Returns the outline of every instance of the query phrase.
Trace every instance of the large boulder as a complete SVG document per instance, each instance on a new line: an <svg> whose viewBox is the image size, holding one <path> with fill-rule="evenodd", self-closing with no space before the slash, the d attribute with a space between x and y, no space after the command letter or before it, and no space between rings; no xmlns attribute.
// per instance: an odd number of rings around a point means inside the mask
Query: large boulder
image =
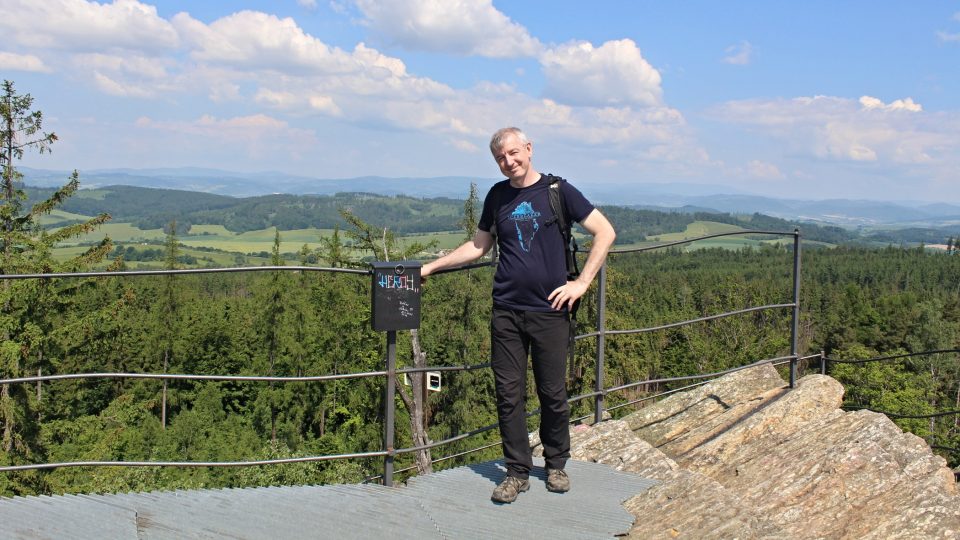
<svg viewBox="0 0 960 540"><path fill-rule="evenodd" d="M572 458L606 464L616 469L634 472L644 477L656 479L660 482L645 492L626 501L624 505L636 518L629 536L635 538L670 538L682 535L686 538L702 538L715 537L747 539L765 537L777 529L759 512L737 500L730 491L716 481L700 473L681 469L673 460L634 433L625 421L611 420L591 427L579 426L571 433Z"/></svg>
<svg viewBox="0 0 960 540"><path fill-rule="evenodd" d="M625 503L636 518L631 537L652 538L960 538L960 497L953 474L942 457L936 456L922 439L904 432L884 415L865 411L847 412L841 410L843 387L829 376L813 375L800 379L794 389L789 389L772 365L766 364L730 374L688 392L676 394L616 421L573 428L573 457L603 463L659 480L659 484Z"/></svg>

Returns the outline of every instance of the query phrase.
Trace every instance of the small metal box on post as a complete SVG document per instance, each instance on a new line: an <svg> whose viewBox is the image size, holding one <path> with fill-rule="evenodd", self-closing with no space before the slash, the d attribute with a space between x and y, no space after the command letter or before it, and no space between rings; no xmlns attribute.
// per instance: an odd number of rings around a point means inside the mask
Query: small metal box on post
<svg viewBox="0 0 960 540"><path fill-rule="evenodd" d="M403 261L397 262L377 261L372 263L371 306L371 318L373 330L387 332L385 407L384 446L386 453L384 464L384 486L393 486L394 434L395 411L394 407L396 376L396 330L418 329L420 324L421 288L421 263L417 261Z"/></svg>

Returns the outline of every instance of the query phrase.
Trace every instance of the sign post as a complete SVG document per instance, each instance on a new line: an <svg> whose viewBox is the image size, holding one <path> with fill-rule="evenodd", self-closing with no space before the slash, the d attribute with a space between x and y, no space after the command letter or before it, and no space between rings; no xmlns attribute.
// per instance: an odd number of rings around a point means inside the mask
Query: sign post
<svg viewBox="0 0 960 540"><path fill-rule="evenodd" d="M385 390L384 439L384 448L387 452L384 464L384 486L393 486L393 476L395 433L396 337L396 330L419 329L420 321L421 290L420 261L403 261L399 262L377 261L372 263L371 306L371 318L373 330L385 331L387 339L386 364L387 377Z"/></svg>

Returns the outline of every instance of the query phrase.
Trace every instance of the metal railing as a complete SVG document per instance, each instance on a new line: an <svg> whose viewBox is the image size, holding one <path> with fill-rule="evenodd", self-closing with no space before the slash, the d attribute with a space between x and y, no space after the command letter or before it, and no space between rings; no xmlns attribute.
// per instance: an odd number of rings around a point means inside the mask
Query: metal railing
<svg viewBox="0 0 960 540"><path fill-rule="evenodd" d="M938 354L953 354L960 353L960 349L953 348L905 353L860 359L845 359L829 358L823 350L818 355L820 362L820 373L826 375L829 363L862 366L870 363L900 361L910 358ZM960 410L952 410L923 414L904 414L867 407L851 406L842 406L846 410L865 410L881 414L893 419L929 419L960 415ZM960 449L941 445L937 439L932 436L926 440L932 449L939 449L960 454ZM954 471L955 477L960 478L960 470Z"/></svg>
<svg viewBox="0 0 960 540"><path fill-rule="evenodd" d="M798 332L800 301L800 261L801 239L799 229L792 232L748 230L708 235L639 248L610 250L610 255L645 252L724 236L762 235L793 236L792 302L748 307L742 309L653 327L636 329L607 329L606 321L607 267L602 265L598 276L596 331L575 336L575 340L596 338L595 391L569 398L570 403L594 398L594 422L602 422L604 412L664 396L682 390L675 389L607 408L604 401L607 395L644 385L661 384L713 378L768 362L778 365L789 363L789 387L795 387L798 361L815 357L798 357ZM605 347L607 337L652 332L760 311L785 308L792 309L790 354L718 372L645 380L605 388L604 383ZM192 462L90 461L32 464L0 467L1 472L88 466L232 467L384 457L383 483L388 486L393 484L393 465L395 456L434 448L462 440L498 428L496 423L445 439L407 448L394 449L395 398L394 393L397 374L433 371L463 371L489 367L489 363L459 366L441 366L396 369L396 332L388 331L386 337L385 370L358 373L301 377L125 373L89 373L36 376L0 379L0 385L84 378L120 378L177 380L267 382L317 382L385 376L384 431L383 449L379 451L265 460L224 462ZM214 273L282 271L328 272L371 275L371 270L301 266L250 267L106 272L75 272L71 273L0 275L0 280L141 276ZM490 266L496 263L482 262L442 271L437 274ZM500 444L495 443L434 460L440 462ZM531 411L527 417L535 415L540 411ZM684 388L690 388L708 381L704 381Z"/></svg>
<svg viewBox="0 0 960 540"><path fill-rule="evenodd" d="M731 236L754 235L793 236L793 302L784 304L750 307L740 310L648 328L629 330L607 330L606 325L606 311L605 307L607 280L606 264L601 268L598 278L597 332L589 335L596 335L597 340L596 376L596 390L591 394L595 399L595 422L601 422L604 408L603 400L607 393L654 382L665 382L687 380L687 378L672 378L659 381L645 381L608 389L602 388L606 336L622 334L651 332L756 311L788 307L792 309L791 330L791 348L790 355L784 358L790 359L789 387L795 388L798 356L798 332L800 312L800 271L801 237L799 229L795 229L792 233L779 231L739 231L713 234L637 248L611 250L610 254L638 253L691 243L708 239Z"/></svg>

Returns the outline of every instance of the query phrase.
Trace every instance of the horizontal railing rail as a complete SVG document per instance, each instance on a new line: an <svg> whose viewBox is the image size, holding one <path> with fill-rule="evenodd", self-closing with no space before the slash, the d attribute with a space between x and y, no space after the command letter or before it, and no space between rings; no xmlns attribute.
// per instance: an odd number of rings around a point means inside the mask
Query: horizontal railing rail
<svg viewBox="0 0 960 540"><path fill-rule="evenodd" d="M87 461L35 464L8 466L0 467L0 472L7 472L90 466L119 467L181 467L186 468L209 467L238 467L326 461L341 459L353 459L383 457L387 455L388 451L376 451L372 452L343 454L259 460L220 462L189 462L167 461Z"/></svg>
<svg viewBox="0 0 960 540"><path fill-rule="evenodd" d="M485 262L474 263L453 267L435 271L431 275L438 275L485 267L493 267L497 265L496 261L483 261Z"/></svg>
<svg viewBox="0 0 960 540"><path fill-rule="evenodd" d="M952 348L887 355L863 359L837 359L826 356L822 351L819 356L821 360L821 373L826 374L828 363L860 366L871 363L899 360L921 356L928 356L938 354L960 353L960 349ZM928 419L960 415L960 410L943 411L924 414L904 414L853 405L844 405L844 410L865 410L885 415L893 419Z"/></svg>
<svg viewBox="0 0 960 540"><path fill-rule="evenodd" d="M613 406L607 408L606 411L613 411L622 408L657 399L705 385L710 383L713 378L726 374L726 372L718 372L708 380L703 381L653 394L632 400ZM789 363L793 357L784 357L779 359L762 360L757 362L736 368L731 369L730 372L733 372L750 368L769 362L774 366L778 366ZM817 357L819 355L813 355L799 359L802 360ZM654 384L654 380L641 382L647 384ZM587 418L587 415L576 420L581 420ZM608 393L612 390L608 389Z"/></svg>
<svg viewBox="0 0 960 540"><path fill-rule="evenodd" d="M708 321L716 320L732 316L761 311L782 308L791 308L795 307L795 303L787 303L783 304L774 304L747 308L688 320L679 322L671 323L658 326L638 329L620 330L606 330L605 335L624 335L645 333L680 327ZM594 332L577 335L575 339L581 339L598 336L600 332Z"/></svg>
<svg viewBox="0 0 960 540"><path fill-rule="evenodd" d="M705 378L715 378L735 372L754 367L767 363L788 363L794 360L794 356L784 356L775 358L762 360L743 366L728 369L708 374L702 374L661 378L644 381L629 383L613 387L607 390L607 393L634 388L638 386L650 384L662 384L672 382L680 382Z"/></svg>
<svg viewBox="0 0 960 540"><path fill-rule="evenodd" d="M386 370L342 374L309 376L268 376L176 374L172 373L161 374L151 373L123 373L109 372L65 374L0 379L0 384L9 384L79 379L143 379L209 381L246 382L320 382L370 377L388 375ZM490 367L490 363L483 364L456 366L435 366L403 368L395 370L396 374L444 371L469 371Z"/></svg>
<svg viewBox="0 0 960 540"><path fill-rule="evenodd" d="M960 353L960 349L942 349L926 351L905 353L900 354L862 359L839 359L823 356L822 361L837 364L862 364L876 362L880 362L905 358L919 356L947 353Z"/></svg>
<svg viewBox="0 0 960 540"><path fill-rule="evenodd" d="M656 250L674 246L687 244L708 239L731 236L760 235L787 236L798 236L798 231L791 232L777 231L745 230L740 231L735 231L705 235L687 239L687 238L679 240L634 248L624 248L612 249L608 252L612 254L636 253Z"/></svg>
<svg viewBox="0 0 960 540"><path fill-rule="evenodd" d="M180 269L145 270L103 271L51 273L0 274L0 280L50 279L59 278L121 277L201 274L232 273L264 272L271 271L294 271L339 273L369 275L373 272L368 269L344 268L334 267L297 266L280 265L279 266L235 267Z"/></svg>
<svg viewBox="0 0 960 540"><path fill-rule="evenodd" d="M878 413L896 419L926 419L950 416L960 415L960 410L955 410L933 413L917 415L900 414L867 407L849 406L846 405L841 407L845 410L863 410Z"/></svg>
<svg viewBox="0 0 960 540"><path fill-rule="evenodd" d="M250 376L175 374L171 373L162 374L148 373L87 373L33 376L5 379L0 379L0 384L7 384L80 379L143 379L166 380L219 381L246 382L318 382L362 378L387 375L387 371L372 371L358 373L312 376Z"/></svg>

